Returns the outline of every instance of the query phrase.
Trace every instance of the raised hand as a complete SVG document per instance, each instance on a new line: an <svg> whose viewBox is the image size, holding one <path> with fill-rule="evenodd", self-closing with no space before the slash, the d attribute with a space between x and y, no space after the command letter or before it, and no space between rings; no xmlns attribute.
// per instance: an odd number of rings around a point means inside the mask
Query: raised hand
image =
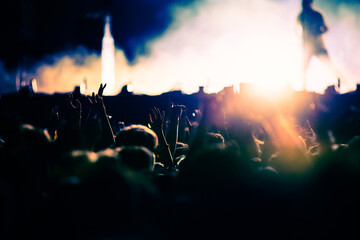
<svg viewBox="0 0 360 240"><path fill-rule="evenodd" d="M184 111L185 112L187 109L187 107L183 105L172 105L171 110L171 120L176 120L180 119Z"/></svg>
<svg viewBox="0 0 360 240"><path fill-rule="evenodd" d="M76 122L79 124L79 129L80 127L81 122L82 106L79 100L78 99L74 99L74 97L72 93L69 93L66 100L65 109L65 113L68 120Z"/></svg>
<svg viewBox="0 0 360 240"><path fill-rule="evenodd" d="M66 98L67 105L69 109L73 110L73 112L77 112L80 116L81 115L82 109L82 107L80 101L78 99L74 99L72 93L69 93L67 99Z"/></svg>
<svg viewBox="0 0 360 240"><path fill-rule="evenodd" d="M87 97L88 101L90 102L93 107L93 111L94 110L96 114L105 113L106 113L106 109L103 101L103 97L98 94L95 95L94 91L92 94L92 97Z"/></svg>
<svg viewBox="0 0 360 240"><path fill-rule="evenodd" d="M97 145L95 147L98 149L102 149L108 147L110 147L115 141L113 131L106 112L106 108L103 99L102 95L103 91L106 86L101 84L99 88L98 94L92 93L92 97L87 97L88 100L92 106L93 115L99 119L101 124L102 129L101 138Z"/></svg>
<svg viewBox="0 0 360 240"><path fill-rule="evenodd" d="M151 127L155 132L155 133L159 134L163 131L163 127L165 119L165 113L164 111L160 111L159 108L154 107L149 115L149 122Z"/></svg>
<svg viewBox="0 0 360 240"><path fill-rule="evenodd" d="M163 127L165 119L165 112L160 110L159 108L154 107L149 115L149 123L152 130L156 133L158 137L160 150L159 153L159 161L165 165L167 167L172 167L174 164L172 155L168 144L163 131Z"/></svg>
<svg viewBox="0 0 360 240"><path fill-rule="evenodd" d="M98 90L98 94L97 95L101 97L103 96L103 92L107 84L104 84L104 85L101 83Z"/></svg>

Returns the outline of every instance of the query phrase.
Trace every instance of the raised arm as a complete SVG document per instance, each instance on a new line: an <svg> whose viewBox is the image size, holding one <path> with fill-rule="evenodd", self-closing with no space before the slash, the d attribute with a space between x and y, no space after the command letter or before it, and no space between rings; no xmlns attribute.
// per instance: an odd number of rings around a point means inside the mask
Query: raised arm
<svg viewBox="0 0 360 240"><path fill-rule="evenodd" d="M151 128L157 135L159 140L159 158L160 162L164 164L167 167L172 167L174 166L172 154L171 153L169 144L168 144L164 134L163 127L165 119L165 112L163 111L161 112L158 108L154 107L149 115L149 120Z"/></svg>
<svg viewBox="0 0 360 240"><path fill-rule="evenodd" d="M67 99L66 98L65 110L65 114L67 119L71 125L75 127L79 130L81 127L82 110L82 106L79 100L74 98L72 93L69 93Z"/></svg>
<svg viewBox="0 0 360 240"><path fill-rule="evenodd" d="M171 153L173 157L175 156L176 146L177 140L178 142L179 127L179 123L182 113L186 107L182 105L174 105L171 107L170 120L170 124L169 129L167 135L167 141L170 146Z"/></svg>
<svg viewBox="0 0 360 240"><path fill-rule="evenodd" d="M102 131L99 143L96 146L97 149L100 149L109 147L113 145L115 141L115 139L111 125L108 116L106 112L106 108L103 100L102 93L104 89L107 86L101 84L99 88L98 94L93 93L91 98L89 98L90 103L93 105L92 109L96 114L100 121L102 129Z"/></svg>

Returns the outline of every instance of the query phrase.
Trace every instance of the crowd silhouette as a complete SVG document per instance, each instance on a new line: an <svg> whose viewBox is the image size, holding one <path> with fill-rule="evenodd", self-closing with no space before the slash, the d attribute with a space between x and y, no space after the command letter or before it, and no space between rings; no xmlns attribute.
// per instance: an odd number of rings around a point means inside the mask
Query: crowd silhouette
<svg viewBox="0 0 360 240"><path fill-rule="evenodd" d="M0 103L0 204L1 238L6 239L202 239L209 237L258 239L262 238L293 239L339 237L343 238L358 237L357 218L360 210L358 192L360 180L360 140L358 92L345 95L328 92L322 95L311 96L304 93L284 103L258 103L239 94L229 93L207 94L202 92L190 97L192 104L187 104L186 96L179 93L159 96L159 102L146 97L127 94L109 97L102 94L106 85L100 85L98 92L88 96L76 92L60 95L46 95L27 91L1 96ZM127 106L128 111L121 110L122 106Z"/></svg>

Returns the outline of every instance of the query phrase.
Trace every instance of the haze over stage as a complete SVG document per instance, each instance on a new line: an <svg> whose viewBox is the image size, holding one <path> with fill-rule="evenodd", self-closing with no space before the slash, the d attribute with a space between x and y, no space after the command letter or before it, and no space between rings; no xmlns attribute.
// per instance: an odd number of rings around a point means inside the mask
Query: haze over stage
<svg viewBox="0 0 360 240"><path fill-rule="evenodd" d="M131 83L135 92L155 95L174 89L180 89L186 93L196 92L199 86L204 86L206 92L217 92L227 86L236 86L242 82L258 83L269 88L280 88L290 84L295 91L301 88L301 47L300 39L296 32L296 17L300 9L300 1L290 0L277 1L273 0L247 1L243 0L209 1L194 2L188 1L159 1L155 3L137 0L131 3L109 2L98 4L92 1L82 6L62 1L56 2L56 7L52 8L35 1L20 1L12 3L3 17L10 19L11 7L22 6L23 12L17 13L24 22L12 21L4 26L9 34L4 35L0 60L1 84L1 93L15 91L16 72L27 83L33 78L37 79L39 91L48 93L72 91L75 85L80 85L86 78L89 92L96 90L101 78L101 62L100 53L104 14L109 10L113 18L112 31L116 46L116 83L114 92L119 92L124 85ZM330 30L325 39L332 59L345 75L345 81L342 85L341 92L355 91L359 76L358 59L353 56L359 55L359 46L356 41L359 37L359 18L357 14L359 7L358 1L327 1L317 0L314 5L323 11L327 17ZM330 85L336 84L337 79L314 58L311 64L308 74L310 84L308 90L321 93ZM12 41L13 37L20 41Z"/></svg>

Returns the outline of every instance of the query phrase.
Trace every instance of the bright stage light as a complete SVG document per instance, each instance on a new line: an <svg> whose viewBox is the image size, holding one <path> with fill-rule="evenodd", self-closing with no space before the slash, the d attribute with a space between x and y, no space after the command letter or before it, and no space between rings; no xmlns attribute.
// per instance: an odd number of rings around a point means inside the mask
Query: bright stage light
<svg viewBox="0 0 360 240"><path fill-rule="evenodd" d="M265 101L269 103L274 103L284 101L290 98L293 92L293 89L288 85L279 83L277 82L273 82L275 83L259 84L245 84L247 83L240 84L240 95L243 95L249 98L258 100L259 101Z"/></svg>
<svg viewBox="0 0 360 240"><path fill-rule="evenodd" d="M115 47L114 40L111 33L110 24L111 19L110 15L105 17L104 36L102 42L102 51L101 55L102 63L102 71L101 80L103 85L106 84L107 86L104 90L104 94L107 95L112 95L116 93L115 90Z"/></svg>
<svg viewBox="0 0 360 240"><path fill-rule="evenodd" d="M280 1L260 0L256 1L240 0L206 0L191 7L174 7L173 12L174 21L163 35L148 42L149 55L138 57L136 63L131 65L127 62L124 52L120 49L116 49L115 56L116 61L115 70L112 66L114 54L112 50L101 58L94 54L89 54L83 67L76 65L72 55L66 55L56 62L56 66L43 66L38 70L39 89L48 92L72 90L75 83L79 84L84 77L88 78L88 92L97 91L101 74L105 73L105 68L109 68L110 75L102 79L113 79L116 70L115 86L111 86L109 81L104 91L115 90L111 94L117 94L123 85L131 80L134 93L156 95L174 89L181 90L185 93L193 93L198 91L199 86L203 86L206 93L220 92L224 87L233 86L236 92L240 83L252 83L259 86L256 90L261 97L268 95L269 99L283 95L282 88L290 88L297 91L303 90L302 55L302 48L301 37L297 32L296 17L302 7L298 0ZM307 90L312 92L323 93L327 86L337 84L337 79L318 59L314 58L311 63L307 73ZM349 25L350 32L355 34L347 36L349 44L344 44L344 48L351 48L355 56L359 51L356 44L352 44L351 39L357 39L358 29L351 20L342 26L342 31ZM340 90L344 92L356 89L355 78L348 81L348 87ZM334 53L342 51L343 47L329 43L329 52ZM334 36L332 29L325 42L337 41L340 36ZM357 71L356 62L352 57L347 57L352 61L347 64ZM111 50L114 42L110 40ZM46 79L53 79L52 83Z"/></svg>

